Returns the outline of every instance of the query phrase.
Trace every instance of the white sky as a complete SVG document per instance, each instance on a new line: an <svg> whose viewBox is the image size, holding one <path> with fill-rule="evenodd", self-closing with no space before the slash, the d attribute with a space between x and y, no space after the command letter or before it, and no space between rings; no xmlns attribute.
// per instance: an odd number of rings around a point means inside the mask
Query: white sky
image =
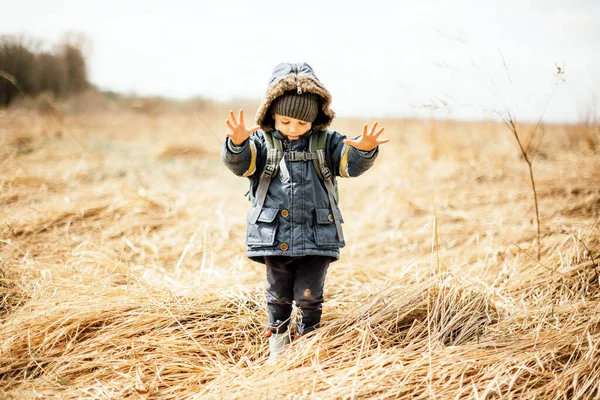
<svg viewBox="0 0 600 400"><path fill-rule="evenodd" d="M538 120L547 105L544 121L575 121L593 106L600 109L600 0L553 0L393 1L389 0L343 1L312 0L291 2L259 0L185 1L131 0L63 0L0 0L0 34L21 34L54 45L69 31L81 32L90 39L91 45L87 52L91 81L103 89L184 98L199 95L221 100L237 97L260 98L264 93L272 69L278 62L308 62L333 96L333 107L340 116L429 116L478 119L491 117L493 110L503 110L503 100L520 120ZM555 64L565 69L564 80L550 97L557 81ZM423 106L442 105L437 111Z"/></svg>

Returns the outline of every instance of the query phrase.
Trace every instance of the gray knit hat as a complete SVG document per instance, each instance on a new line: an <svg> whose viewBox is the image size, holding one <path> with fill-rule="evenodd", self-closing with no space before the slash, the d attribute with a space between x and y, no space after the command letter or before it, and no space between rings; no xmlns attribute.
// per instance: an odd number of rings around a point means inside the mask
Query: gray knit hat
<svg viewBox="0 0 600 400"><path fill-rule="evenodd" d="M305 93L299 94L295 91L288 91L275 99L271 106L271 112L303 121L314 123L319 111L319 95L312 93Z"/></svg>

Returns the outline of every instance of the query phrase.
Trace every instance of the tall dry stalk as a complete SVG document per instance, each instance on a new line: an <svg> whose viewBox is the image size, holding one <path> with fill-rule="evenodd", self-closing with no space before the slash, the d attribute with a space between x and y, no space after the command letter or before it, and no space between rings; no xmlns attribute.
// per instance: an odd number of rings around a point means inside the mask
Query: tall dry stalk
<svg viewBox="0 0 600 400"><path fill-rule="evenodd" d="M534 200L536 220L536 235L537 257L538 262L540 259L540 238L541 234L538 199L533 171L533 165L532 160L529 156L528 151L524 147L519 136L514 116L510 113L508 117L502 116L504 122L509 129L511 131L517 142L522 156L528 167L531 186L533 194Z"/></svg>
<svg viewBox="0 0 600 400"><path fill-rule="evenodd" d="M541 125L544 116L551 99L553 96L559 83L563 82L564 69L557 66L556 79L551 93L531 135L529 142L524 146L517 127L515 115L505 102L505 112L494 111L499 115L514 137L518 144L521 155L528 166L530 181L534 199L535 212L536 218L536 235L537 261L540 262L540 238L541 234L539 210L538 198L533 171L533 154L537 149L530 149L532 144ZM538 147L541 143L541 139L538 143Z"/></svg>

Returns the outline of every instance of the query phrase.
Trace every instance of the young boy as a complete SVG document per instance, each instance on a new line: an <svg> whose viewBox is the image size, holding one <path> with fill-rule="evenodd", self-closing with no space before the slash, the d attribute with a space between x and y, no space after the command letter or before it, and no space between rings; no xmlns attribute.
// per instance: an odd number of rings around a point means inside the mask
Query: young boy
<svg viewBox="0 0 600 400"><path fill-rule="evenodd" d="M252 206L247 215L248 228L246 237L247 255L250 259L266 264L269 323L270 361L274 361L281 349L290 339L288 331L293 300L298 308L297 335L303 335L319 327L322 311L324 281L330 263L340 258L339 249L345 245L341 225L343 221L337 203L335 183L336 176L347 177L359 176L373 165L378 153L378 145L389 141L378 138L385 129L377 129L377 121L369 131L365 125L361 136L353 140L327 129L336 114L330 109L331 95L318 79L310 66L306 63L294 64L282 63L275 67L264 99L258 109L255 126L246 128L242 109L237 119L231 110L226 125L230 131L222 150L223 161L235 175L249 177Z"/></svg>

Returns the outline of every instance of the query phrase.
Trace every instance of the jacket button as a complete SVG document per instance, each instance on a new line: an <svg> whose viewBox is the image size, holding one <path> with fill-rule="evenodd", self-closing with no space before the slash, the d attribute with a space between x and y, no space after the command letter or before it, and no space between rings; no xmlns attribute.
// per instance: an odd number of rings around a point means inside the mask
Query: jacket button
<svg viewBox="0 0 600 400"><path fill-rule="evenodd" d="M284 208L281 212L281 216L285 218L287 218L289 215L289 211L285 209Z"/></svg>
<svg viewBox="0 0 600 400"><path fill-rule="evenodd" d="M331 222L335 221L334 220L334 218L332 214L329 214L328 216L328 220Z"/></svg>
<svg viewBox="0 0 600 400"><path fill-rule="evenodd" d="M287 251L289 248L288 244L284 242L280 244L280 250L285 251Z"/></svg>

